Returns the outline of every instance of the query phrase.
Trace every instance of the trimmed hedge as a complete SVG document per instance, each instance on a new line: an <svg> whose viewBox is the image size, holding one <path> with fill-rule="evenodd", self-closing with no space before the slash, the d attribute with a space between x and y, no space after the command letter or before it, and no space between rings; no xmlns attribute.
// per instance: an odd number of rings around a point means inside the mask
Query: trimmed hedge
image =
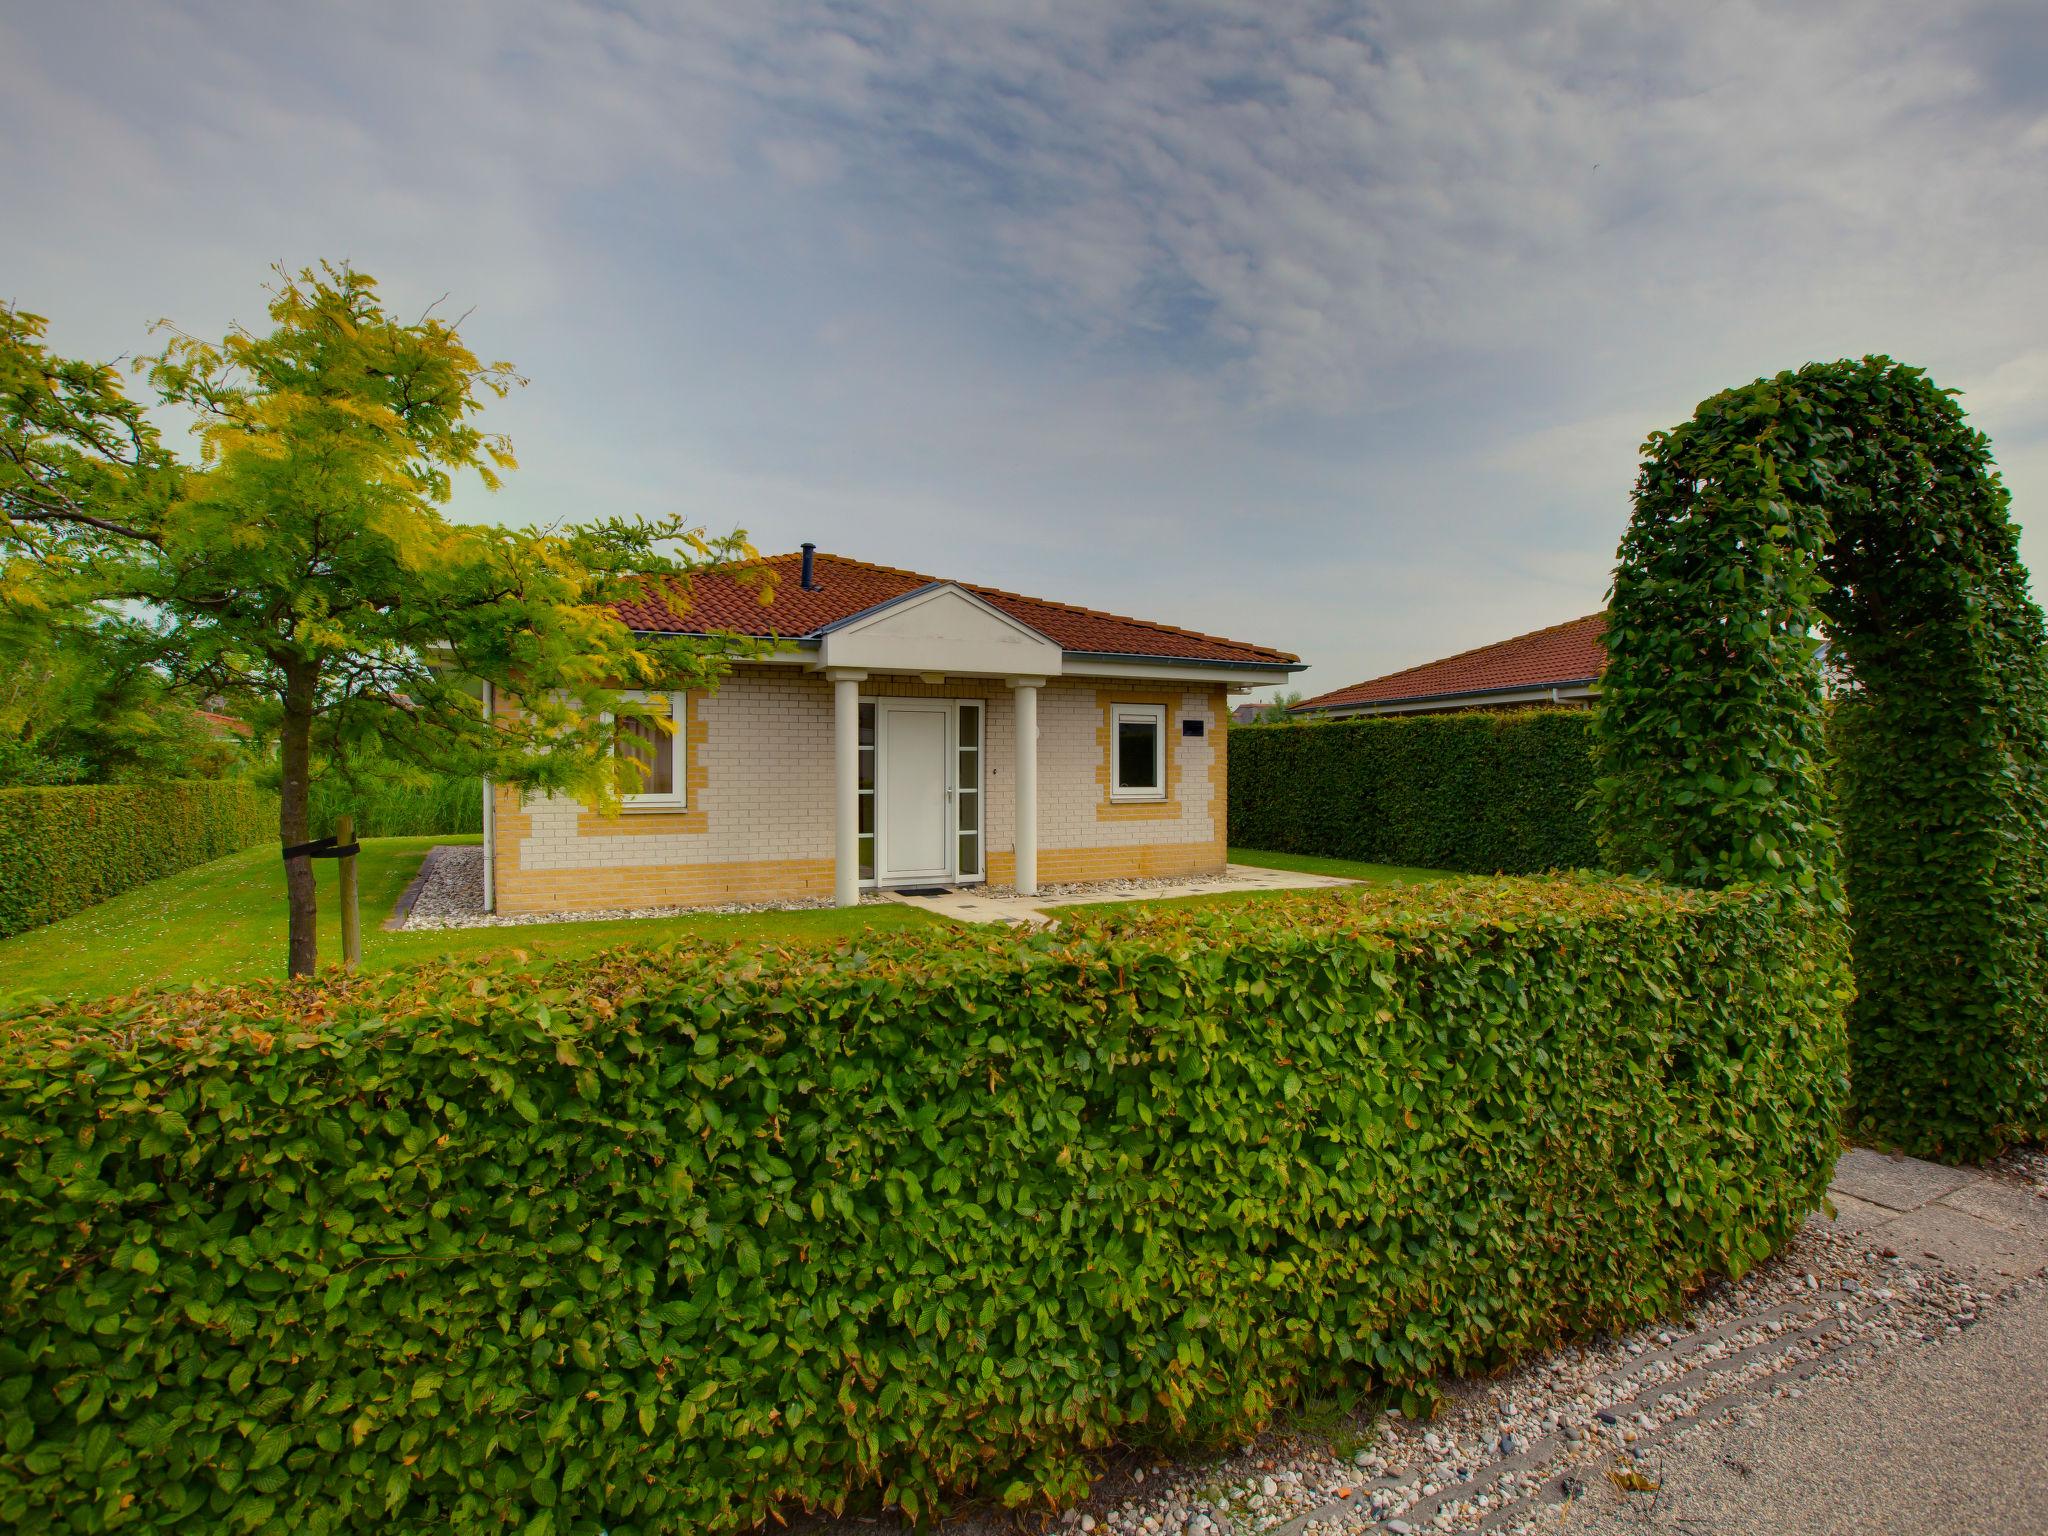
<svg viewBox="0 0 2048 1536"><path fill-rule="evenodd" d="M1613 582L1597 746L1599 819L1606 865L1700 886L1755 882L1838 908L1853 928L1858 995L1850 1016L1857 1134L1928 1158L1979 1160L2048 1134L2048 620L2031 596L2006 486L1956 396L1913 368L1872 356L1806 366L1714 395L1673 431L1650 433ZM1827 667L1853 687L1829 747L1820 635L1828 636Z"/></svg>
<svg viewBox="0 0 2048 1536"><path fill-rule="evenodd" d="M483 831L482 784L478 777L442 778L426 784L409 784L392 779L372 778L354 787L332 777L315 780L310 797L309 824L325 831L343 814L354 815L357 838L479 834Z"/></svg>
<svg viewBox="0 0 2048 1536"><path fill-rule="evenodd" d="M277 837L277 796L242 781L175 781L163 783L0 789L0 938L47 924L139 885Z"/></svg>
<svg viewBox="0 0 2048 1536"><path fill-rule="evenodd" d="M970 1490L1015 1503L1077 1494L1105 1442L1207 1442L1252 1431L1287 1399L1349 1383L1410 1388L1574 1333L1650 1319L1710 1274L1738 1274L1789 1237L1826 1188L1845 1083L1841 931L1766 898L1566 878L1305 897L1279 904L1154 914L1029 937L943 932L893 937L870 950L620 952L535 973L447 966L393 976L43 1006L14 1020L1 1060L0 1522L17 1529L734 1532L778 1511L884 1504L925 1516Z"/></svg>
<svg viewBox="0 0 2048 1536"><path fill-rule="evenodd" d="M1541 709L1399 717L1234 728L1229 737L1229 841L1239 847L1478 873L1526 874L1600 864L1588 801L1594 782L1589 736L1590 710Z"/></svg>

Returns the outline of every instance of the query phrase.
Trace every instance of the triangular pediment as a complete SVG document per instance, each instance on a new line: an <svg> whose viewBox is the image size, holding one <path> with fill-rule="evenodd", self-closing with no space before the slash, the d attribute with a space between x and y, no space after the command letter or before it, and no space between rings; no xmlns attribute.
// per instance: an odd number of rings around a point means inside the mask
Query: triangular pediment
<svg viewBox="0 0 2048 1536"><path fill-rule="evenodd" d="M820 663L828 667L998 675L1056 675L1060 670L1061 648L1046 636L954 583L935 583L855 615L828 629L820 639Z"/></svg>

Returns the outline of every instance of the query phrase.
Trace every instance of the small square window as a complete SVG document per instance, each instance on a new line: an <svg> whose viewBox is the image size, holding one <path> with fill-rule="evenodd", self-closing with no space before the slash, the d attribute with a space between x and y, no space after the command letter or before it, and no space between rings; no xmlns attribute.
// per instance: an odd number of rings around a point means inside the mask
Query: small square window
<svg viewBox="0 0 2048 1536"><path fill-rule="evenodd" d="M654 718L621 715L614 720L614 752L641 765L637 785L622 785L621 803L629 810L671 810L685 807L686 785L680 763L683 757L681 735L686 717L683 693L645 693L634 691L621 696L646 705ZM662 725L662 719L673 723L673 730Z"/></svg>
<svg viewBox="0 0 2048 1536"><path fill-rule="evenodd" d="M1165 798L1165 767L1166 712L1162 705L1121 704L1112 706L1112 800L1160 800Z"/></svg>

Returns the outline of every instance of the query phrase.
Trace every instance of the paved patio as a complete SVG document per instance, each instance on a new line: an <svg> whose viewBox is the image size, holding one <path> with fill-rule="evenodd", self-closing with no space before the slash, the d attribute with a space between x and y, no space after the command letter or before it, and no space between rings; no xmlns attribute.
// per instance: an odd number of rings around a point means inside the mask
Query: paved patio
<svg viewBox="0 0 2048 1536"><path fill-rule="evenodd" d="M1164 899L1261 891L1325 889L1359 884L1351 879L1228 863L1222 874L1167 882L1103 882L1057 889L1031 897L989 892L980 887L968 887L934 896L916 896L898 892L884 892L884 898L959 921L1034 927L1051 922L1053 910L1064 907L1133 900Z"/></svg>

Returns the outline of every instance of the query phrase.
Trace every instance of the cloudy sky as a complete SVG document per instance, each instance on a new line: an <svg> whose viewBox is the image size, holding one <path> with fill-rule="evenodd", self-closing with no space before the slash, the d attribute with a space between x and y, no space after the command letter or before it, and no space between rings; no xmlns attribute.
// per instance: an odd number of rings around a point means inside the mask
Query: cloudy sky
<svg viewBox="0 0 2048 1536"><path fill-rule="evenodd" d="M829 550L1166 620L1300 651L1317 690L1594 610L1601 604L1640 440L1719 388L1808 360L1885 350L1956 386L1999 450L2035 567L2048 566L2048 249L2048 7L2039 0L1756 4L1658 0L1229 5L977 0L890 4L531 0L332 4L0 0L0 292L51 318L55 345L86 356L137 351L159 315L200 333L259 319L268 264L349 259L409 308L448 293L478 351L517 362L532 385L493 413L523 464L503 493L464 492L458 514L531 521L671 510L778 550L808 538Z"/></svg>

